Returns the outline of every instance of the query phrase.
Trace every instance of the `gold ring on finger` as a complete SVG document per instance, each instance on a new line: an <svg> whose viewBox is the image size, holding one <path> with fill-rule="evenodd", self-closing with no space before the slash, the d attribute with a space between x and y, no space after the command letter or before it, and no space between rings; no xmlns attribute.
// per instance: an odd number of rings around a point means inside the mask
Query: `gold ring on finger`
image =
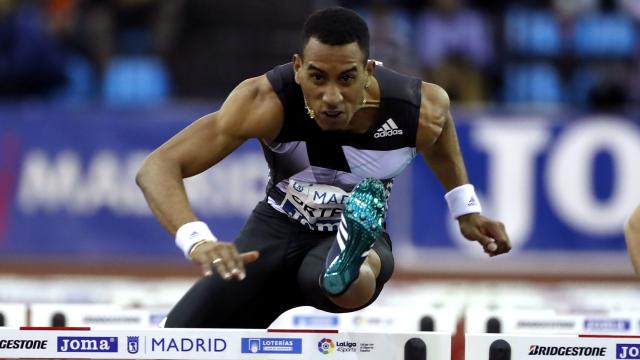
<svg viewBox="0 0 640 360"><path fill-rule="evenodd" d="M213 260L212 263L214 265L218 264L218 263L222 262L222 258L217 258Z"/></svg>

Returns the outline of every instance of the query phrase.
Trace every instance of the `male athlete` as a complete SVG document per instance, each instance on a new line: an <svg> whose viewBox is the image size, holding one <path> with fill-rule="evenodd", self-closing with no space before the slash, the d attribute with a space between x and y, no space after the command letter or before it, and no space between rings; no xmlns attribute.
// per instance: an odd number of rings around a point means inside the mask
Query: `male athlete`
<svg viewBox="0 0 640 360"><path fill-rule="evenodd" d="M624 232L628 253L630 257L633 267L637 275L640 275L640 206L638 206L630 216L625 223Z"/></svg>
<svg viewBox="0 0 640 360"><path fill-rule="evenodd" d="M422 155L447 192L445 198L465 238L479 242L490 256L509 252L510 244L504 226L481 215L480 205L467 176L449 109L449 97L440 87L394 72L369 60L369 34L366 24L355 12L342 8L330 8L313 13L304 24L301 53L293 56L292 63L277 66L264 75L245 80L234 89L218 111L200 118L150 154L140 170L137 179L151 209L162 225L175 236L177 245L192 262L200 266L205 274L184 296L168 315L165 327L265 328L283 312L294 307L308 305L330 312L346 312L363 308L374 301L393 272L394 263L389 236L383 227L392 179L406 167L417 153ZM190 208L182 179L197 174L215 165L251 137L260 140L270 172L265 199L257 205L235 242L220 242Z"/></svg>

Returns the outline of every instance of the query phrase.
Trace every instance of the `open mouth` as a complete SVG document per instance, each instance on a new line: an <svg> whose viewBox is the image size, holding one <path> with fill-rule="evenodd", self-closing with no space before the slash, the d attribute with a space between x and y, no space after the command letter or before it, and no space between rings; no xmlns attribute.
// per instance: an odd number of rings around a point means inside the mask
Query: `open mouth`
<svg viewBox="0 0 640 360"><path fill-rule="evenodd" d="M327 117L332 119L336 119L337 118L343 113L340 111L330 110L332 111L324 111L323 114Z"/></svg>

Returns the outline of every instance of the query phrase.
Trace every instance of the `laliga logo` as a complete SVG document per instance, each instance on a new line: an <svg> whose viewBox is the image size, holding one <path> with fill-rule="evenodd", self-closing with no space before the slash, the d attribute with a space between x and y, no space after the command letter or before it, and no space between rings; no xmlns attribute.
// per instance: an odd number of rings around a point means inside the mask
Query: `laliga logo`
<svg viewBox="0 0 640 360"><path fill-rule="evenodd" d="M318 342L318 351L326 355L330 353L334 350L335 346L332 340L327 338L324 338Z"/></svg>

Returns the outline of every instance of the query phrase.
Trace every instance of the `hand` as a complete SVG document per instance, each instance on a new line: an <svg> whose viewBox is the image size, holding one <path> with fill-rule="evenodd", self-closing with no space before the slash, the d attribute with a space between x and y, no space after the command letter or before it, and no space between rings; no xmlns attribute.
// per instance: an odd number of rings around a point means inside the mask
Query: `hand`
<svg viewBox="0 0 640 360"><path fill-rule="evenodd" d="M478 241L483 247L485 252L491 257L509 252L511 248L510 242L503 223L489 219L478 213L473 213L460 216L458 219L461 233L469 240Z"/></svg>
<svg viewBox="0 0 640 360"><path fill-rule="evenodd" d="M259 256L259 251L252 251L240 254L233 243L205 241L194 245L190 254L193 263L199 265L202 269L204 275L207 276L213 275L214 268L223 279L228 280L235 278L242 281L246 276L244 265L256 261Z"/></svg>

